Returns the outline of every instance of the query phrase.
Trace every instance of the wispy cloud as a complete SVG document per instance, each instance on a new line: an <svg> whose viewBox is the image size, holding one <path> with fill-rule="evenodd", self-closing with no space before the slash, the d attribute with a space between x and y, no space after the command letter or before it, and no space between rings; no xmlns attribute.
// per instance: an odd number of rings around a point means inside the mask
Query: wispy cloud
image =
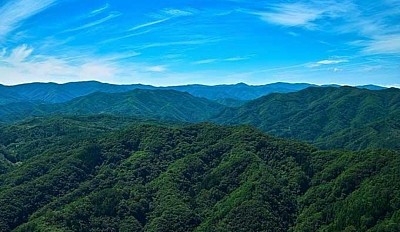
<svg viewBox="0 0 400 232"><path fill-rule="evenodd" d="M214 63L218 61L218 59L205 59L203 60L199 60L192 63L194 64L207 64Z"/></svg>
<svg viewBox="0 0 400 232"><path fill-rule="evenodd" d="M177 17L188 16L192 15L194 14L190 11L188 11L177 9L165 9L161 11L161 19L155 20L138 25L131 28L127 31L133 31L148 27L163 23ZM156 16L160 17L159 15Z"/></svg>
<svg viewBox="0 0 400 232"><path fill-rule="evenodd" d="M241 61L251 59L248 57L244 57L239 56L235 57L232 57L224 59L222 60L225 61L234 61L232 62L237 61Z"/></svg>
<svg viewBox="0 0 400 232"><path fill-rule="evenodd" d="M400 26L393 26L393 19L400 17L400 1L396 0L385 0L375 4L373 8L369 7L362 7L354 1L348 0L328 0L320 1L313 0L309 1L300 1L289 3L270 4L262 10L247 10L243 12L255 15L267 23L286 27L297 27L310 30L319 29L328 33L351 34L361 35L361 39L350 44L360 48L362 54L368 55L385 54L400 54ZM379 10L374 9L379 7Z"/></svg>
<svg viewBox="0 0 400 232"><path fill-rule="evenodd" d="M210 43L215 43L220 41L223 39L215 38L205 38L207 39L188 40L181 41L165 42L151 43L135 47L135 50L141 50L145 49L162 47L175 46L183 46L196 45L200 45Z"/></svg>
<svg viewBox="0 0 400 232"><path fill-rule="evenodd" d="M65 57L58 56L40 55L33 54L34 49L27 45L21 45L11 49L1 49L0 51L0 82L4 84L11 84L31 82L32 80L44 82L56 81L57 82L64 82L88 80L94 79L105 82L116 83L126 82L131 84L135 78L150 78L151 73L163 73L168 70L166 65L158 65L143 63L135 63L129 62L128 66L119 60L128 57L139 55L138 53L134 52L104 56L97 56L89 54L75 56L71 53ZM2 79L2 77L12 77L12 79Z"/></svg>
<svg viewBox="0 0 400 232"><path fill-rule="evenodd" d="M110 6L109 3L106 3L105 5L101 7L90 12L90 15L93 16L94 16L103 12L107 10L107 8L108 10Z"/></svg>
<svg viewBox="0 0 400 232"><path fill-rule="evenodd" d="M0 72L5 76L12 76L14 82L19 83L28 81L34 78L39 81L48 81L57 80L61 81L65 78L66 81L72 77L76 80L80 80L80 78L86 76L86 78L99 76L103 81L105 77L110 77L114 71L113 67L103 62L94 60L80 63L81 64L72 64L65 60L56 57L39 55L41 56L32 55L33 48L31 48L26 45L22 45L15 48L9 53L4 53L0 58ZM7 83L7 80L1 80L2 82Z"/></svg>
<svg viewBox="0 0 400 232"><path fill-rule="evenodd" d="M346 63L350 61L346 59L325 59L327 60L323 60L313 63L307 65L307 66L312 68L314 67L318 67L324 65L333 65L337 64Z"/></svg>
<svg viewBox="0 0 400 232"><path fill-rule="evenodd" d="M23 61L31 55L33 51L33 48L31 48L26 45L22 45L22 46L16 48L12 51L10 56L9 59L12 63L19 63Z"/></svg>
<svg viewBox="0 0 400 232"><path fill-rule="evenodd" d="M196 61L191 64L194 64L199 65L203 64L207 64L219 62L233 62L247 60L250 58L248 57L244 57L236 56L238 57L234 57L219 59L205 59Z"/></svg>
<svg viewBox="0 0 400 232"><path fill-rule="evenodd" d="M117 17L121 16L121 13L117 12L112 12L114 13L111 13L107 16L103 18L97 20L83 25L78 27L65 30L64 32L72 32L89 28L96 26L111 20Z"/></svg>
<svg viewBox="0 0 400 232"><path fill-rule="evenodd" d="M335 31L342 33L352 33L360 35L361 39L351 42L350 45L357 46L362 49L362 54L366 55L389 54L400 55L400 27L393 24L393 19L400 17L400 1L394 0L387 0L383 2L386 9L378 13L380 14L368 12L366 13L360 9L356 9L345 19L346 23L338 27Z"/></svg>
<svg viewBox="0 0 400 232"><path fill-rule="evenodd" d="M150 30L144 30L146 31L141 31L127 34L122 36L119 36L109 39L104 40L100 43L107 43L117 41L119 40L133 37L146 34L152 31Z"/></svg>
<svg viewBox="0 0 400 232"><path fill-rule="evenodd" d="M383 54L381 53L390 54L400 54L400 33L397 34L380 36L376 37L369 41L365 41L365 47L364 52L370 54Z"/></svg>
<svg viewBox="0 0 400 232"><path fill-rule="evenodd" d="M46 9L52 5L56 3L56 0L10 0L0 8L0 41L5 39L9 33L17 29L27 19L33 16Z"/></svg>
<svg viewBox="0 0 400 232"><path fill-rule="evenodd" d="M193 15L193 12L188 10L172 9L164 9L162 12L167 15L174 16L172 17L188 16Z"/></svg>
<svg viewBox="0 0 400 232"><path fill-rule="evenodd" d="M146 71L151 72L163 72L167 71L167 67L164 65L157 65L155 66L150 66L145 69Z"/></svg>
<svg viewBox="0 0 400 232"><path fill-rule="evenodd" d="M112 54L107 55L103 57L103 60L110 61L118 61L134 57L141 55L141 53L134 51L130 51L126 52L123 52Z"/></svg>
<svg viewBox="0 0 400 232"><path fill-rule="evenodd" d="M343 6L338 6L338 3L334 1L325 1L324 4L316 3L312 1L305 3L300 2L292 3L284 3L271 5L264 10L260 11L253 11L247 12L251 14L257 15L264 21L269 23L287 27L302 27L308 29L315 29L317 26L316 21L323 18L333 18L343 13L347 9Z"/></svg>
<svg viewBox="0 0 400 232"><path fill-rule="evenodd" d="M310 28L316 27L313 22L321 16L323 12L322 10L312 9L302 4L296 3L294 4L283 4L272 7L272 11L264 12L254 12L254 14L259 15L261 19L270 23L279 25L292 27L299 26Z"/></svg>
<svg viewBox="0 0 400 232"><path fill-rule="evenodd" d="M133 31L148 27L162 23L167 21L171 19L171 17L166 18L162 19L149 22L135 26L129 29L128 31Z"/></svg>

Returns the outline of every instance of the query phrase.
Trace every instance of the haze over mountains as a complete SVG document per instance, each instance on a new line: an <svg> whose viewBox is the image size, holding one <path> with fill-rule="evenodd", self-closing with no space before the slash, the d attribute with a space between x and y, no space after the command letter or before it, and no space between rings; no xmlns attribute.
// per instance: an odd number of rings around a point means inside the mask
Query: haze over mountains
<svg viewBox="0 0 400 232"><path fill-rule="evenodd" d="M287 83L277 83L255 86L247 85L243 83L232 85L218 85L214 86L198 85L173 86L169 87L158 87L147 85L136 84L130 85L116 85L92 81L86 82L76 82L63 84L49 83L36 83L24 84L13 86L8 86L0 85L0 105L16 102L26 102L59 103L68 101L78 97L85 96L95 92L114 93L125 92L136 89L167 89L187 92L194 96L206 98L212 100L217 100L221 101L226 100L240 101L252 100L271 93L285 93L298 91L316 85L299 83L295 84ZM383 87L372 85L358 86L361 88L373 89L374 90L383 89Z"/></svg>

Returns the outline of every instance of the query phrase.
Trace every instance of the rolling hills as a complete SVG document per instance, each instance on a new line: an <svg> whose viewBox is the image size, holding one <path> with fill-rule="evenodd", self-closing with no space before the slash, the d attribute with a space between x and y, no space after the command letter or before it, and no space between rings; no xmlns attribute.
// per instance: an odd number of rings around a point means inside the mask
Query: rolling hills
<svg viewBox="0 0 400 232"><path fill-rule="evenodd" d="M370 147L381 148L399 148L400 134L400 90L394 88L375 91L350 87L330 88L316 88L312 87L298 92L285 94L271 94L257 99L237 108L227 108L212 121L224 124L247 124L255 126L266 132L277 136L297 139L310 142L324 148L342 148L358 150Z"/></svg>
<svg viewBox="0 0 400 232"><path fill-rule="evenodd" d="M265 96L247 103L232 101L221 104L204 98L195 97L186 92L171 90L150 90L138 89L126 92L116 93L105 93L97 92L62 103L49 104L25 102L16 104L12 103L0 106L0 122L8 123L29 118L56 115L111 115L180 122L198 122L209 121L221 124L230 125L248 124L256 127L272 135L310 142L324 149L340 148L344 149L359 150L367 148L386 148L399 149L400 131L400 90L394 88L378 90L372 90L349 87L311 87L297 92L281 94L276 93ZM226 107L228 103L233 107Z"/></svg>
<svg viewBox="0 0 400 232"><path fill-rule="evenodd" d="M50 118L25 122L2 128L1 135L13 134L4 146L5 150L17 149L11 144L21 142L18 138L25 138L21 144L44 141L46 147L41 150L22 149L26 155L18 164L14 163L7 173L0 175L0 231L28 231L368 231L396 231L400 228L399 217L400 207L399 176L400 155L397 151L375 150L358 152L322 151L306 144L274 138L247 126L232 127L201 124L184 126L174 125L159 125L155 123L127 122L119 129L112 129L119 118L87 117ZM59 128L71 135L63 138Z"/></svg>
<svg viewBox="0 0 400 232"><path fill-rule="evenodd" d="M117 93L103 93L99 92L76 98L68 102L52 104L45 104L26 102L16 104L12 103L0 106L0 122L9 123L28 118L56 115L110 115L183 122L202 122L209 121L221 124L230 125L248 124L256 127L272 135L306 141L325 149L337 148L341 149L360 150L367 148L385 148L398 149L400 137L400 90L393 88L378 90L372 90L349 87L311 87L297 92L281 94L276 93L268 95L241 105L234 100L222 104L203 98L195 97L186 92L171 90L149 90L137 89L132 91ZM226 107L227 103L235 107Z"/></svg>
<svg viewBox="0 0 400 232"><path fill-rule="evenodd" d="M170 90L149 90L137 89L132 91L120 93L104 93L98 92L63 103L51 104L37 104L27 102L0 106L0 121L6 122L10 122L36 116L57 115L86 115L107 114L125 116L133 116L148 119L170 120L188 122L193 122L205 120L221 111L225 107L217 103L203 98L195 97L187 93Z"/></svg>

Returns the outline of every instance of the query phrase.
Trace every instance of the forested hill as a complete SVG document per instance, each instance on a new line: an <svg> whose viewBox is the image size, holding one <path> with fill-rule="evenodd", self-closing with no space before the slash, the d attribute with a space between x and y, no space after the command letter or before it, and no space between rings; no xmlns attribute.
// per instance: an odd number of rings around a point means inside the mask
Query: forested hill
<svg viewBox="0 0 400 232"><path fill-rule="evenodd" d="M320 151L309 145L273 138L247 126L231 127L202 124L187 126L163 126L152 123L141 123L125 124L124 129L110 130L117 121L112 118L69 118L36 120L2 128L2 135L12 134L11 139L2 146L4 154L25 153L19 164L13 163L7 173L0 176L0 231L227 231L398 231L400 218L400 172L400 153L388 151L342 152ZM42 149L21 149L19 138L23 138L23 144L32 142L45 145ZM59 131L70 132L76 136L65 136Z"/></svg>
<svg viewBox="0 0 400 232"><path fill-rule="evenodd" d="M0 106L0 121L7 122L23 119L35 116L60 115L88 115L107 114L125 116L133 116L148 119L171 120L187 122L196 122L205 120L219 113L225 107L217 103L203 98L195 97L187 93L171 90L147 90L137 89L132 91L120 93L94 93L87 96L77 98L66 103L50 104L19 103Z"/></svg>
<svg viewBox="0 0 400 232"><path fill-rule="evenodd" d="M50 106L52 112L64 114L96 114L103 113L119 115L127 115L148 118L155 118L163 120L171 120L195 122L205 120L221 111L224 107L218 103L202 98L195 97L187 93L171 90L147 90L137 89L129 92L112 94L108 93L95 93L84 97L78 98L64 104L54 105Z"/></svg>
<svg viewBox="0 0 400 232"><path fill-rule="evenodd" d="M253 125L268 133L282 137L294 138L314 143L323 148L345 148L357 150L370 147L380 148L400 148L400 90L393 88L375 91L350 87L330 88L316 88L312 87L298 92L285 94L271 94L255 100L237 108L227 108L217 117L213 121L225 124L248 124Z"/></svg>

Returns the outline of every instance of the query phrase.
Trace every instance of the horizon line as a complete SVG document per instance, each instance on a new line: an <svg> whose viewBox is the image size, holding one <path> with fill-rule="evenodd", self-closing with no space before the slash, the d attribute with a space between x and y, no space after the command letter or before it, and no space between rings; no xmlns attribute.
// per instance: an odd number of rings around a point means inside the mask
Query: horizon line
<svg viewBox="0 0 400 232"><path fill-rule="evenodd" d="M196 85L212 87L215 86L231 86L243 84L249 86L263 86L277 84L304 84L325 87L331 85L360 87L365 86L373 86L389 88L400 88L400 84L384 85L370 83L366 84L357 85L341 83L327 83L321 84L305 82L269 82L262 84L251 84L243 82L231 83L207 84L193 83L174 85L156 85L141 83L118 83L104 82L96 80L84 80L82 81L58 82L52 82L54 81L46 82L40 82L42 81L33 82L17 83L19 84L9 85L0 83L1 86L10 87L33 84L49 84L62 85L78 83L85 83L94 82L98 83L105 84L120 86L139 85L155 87L168 87L187 86L191 86Z"/></svg>

